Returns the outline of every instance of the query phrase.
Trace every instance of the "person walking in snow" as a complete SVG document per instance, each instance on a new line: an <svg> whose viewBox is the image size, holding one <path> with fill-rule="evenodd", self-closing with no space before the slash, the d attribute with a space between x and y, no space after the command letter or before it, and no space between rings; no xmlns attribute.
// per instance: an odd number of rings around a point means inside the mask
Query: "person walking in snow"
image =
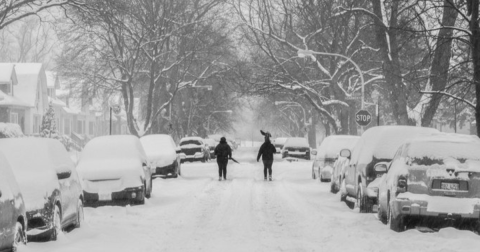
<svg viewBox="0 0 480 252"><path fill-rule="evenodd" d="M226 180L227 168L228 160L232 158L232 154L231 147L228 145L225 137L222 137L219 144L216 146L215 151L214 150L216 156L219 172L219 181L221 181L223 175L223 179Z"/></svg>
<svg viewBox="0 0 480 252"><path fill-rule="evenodd" d="M276 150L275 146L271 143L270 139L271 135L269 132L263 132L261 129L261 134L265 136L265 141L261 146L259 150L257 158L258 163L261 156L264 166L264 180L267 180L267 170L268 172L270 182L272 179L272 167L274 158L273 157L276 152Z"/></svg>

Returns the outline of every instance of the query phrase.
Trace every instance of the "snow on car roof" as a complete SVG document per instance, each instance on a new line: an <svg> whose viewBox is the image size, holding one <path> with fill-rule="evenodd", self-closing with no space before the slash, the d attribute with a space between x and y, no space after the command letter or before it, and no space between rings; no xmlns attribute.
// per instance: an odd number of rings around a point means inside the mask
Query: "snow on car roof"
<svg viewBox="0 0 480 252"><path fill-rule="evenodd" d="M80 162L85 159L141 159L142 161L146 161L146 156L143 148L141 144L139 139L135 136L131 135L112 135L106 136L97 137L88 142L81 154Z"/></svg>
<svg viewBox="0 0 480 252"><path fill-rule="evenodd" d="M360 138L360 136L340 135L333 135L325 138L322 142L318 150L318 155L319 157L328 158L336 158L339 154L339 152L343 149L348 149L352 150L357 142Z"/></svg>
<svg viewBox="0 0 480 252"><path fill-rule="evenodd" d="M180 140L180 142L195 140L198 141L203 142L203 138L194 136L195 137L185 137Z"/></svg>
<svg viewBox="0 0 480 252"><path fill-rule="evenodd" d="M381 126L377 127L372 127L364 132L352 151L352 163L359 163L366 164L370 163L373 157L377 159L392 159L398 148L407 140L411 138L428 135L437 134L440 132L436 129L424 127L404 126Z"/></svg>
<svg viewBox="0 0 480 252"><path fill-rule="evenodd" d="M284 147L309 147L309 146L308 142L306 138L296 137L291 137L293 138L288 138L284 145Z"/></svg>
<svg viewBox="0 0 480 252"><path fill-rule="evenodd" d="M274 139L273 143L276 144L285 144L285 142L286 142L288 138L285 138L282 137Z"/></svg>
<svg viewBox="0 0 480 252"><path fill-rule="evenodd" d="M140 142L141 142L149 162L154 162L155 166L161 166L170 165L176 158L176 146L171 136L164 134L154 134L150 135L147 135L140 138Z"/></svg>
<svg viewBox="0 0 480 252"><path fill-rule="evenodd" d="M428 136L413 139L407 142L409 146L407 155L414 158L418 158L443 159L448 158L461 159L480 160L480 139L476 136L472 136L456 134L440 134L436 135Z"/></svg>

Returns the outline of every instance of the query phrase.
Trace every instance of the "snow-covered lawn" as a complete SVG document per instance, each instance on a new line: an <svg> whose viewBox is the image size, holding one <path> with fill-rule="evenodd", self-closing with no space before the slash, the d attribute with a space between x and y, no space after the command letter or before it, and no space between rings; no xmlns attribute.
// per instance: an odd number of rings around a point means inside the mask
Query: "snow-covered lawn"
<svg viewBox="0 0 480 252"><path fill-rule="evenodd" d="M411 230L401 233L395 233L376 219L376 214L361 214L347 208L345 204L339 201L339 195L334 195L329 192L329 183L320 183L311 179L311 161L292 162L280 161L279 156L273 166L273 182L263 182L263 166L255 161L256 149L242 147L233 154L242 164L229 163L226 181L217 181L218 175L215 161L208 163L182 163L182 177L167 180L159 179L154 180L152 197L142 206L110 206L85 209L85 225L61 236L57 242L31 243L20 251L64 252L77 251L215 251L223 252L230 251L410 251L478 251L480 247L480 236L468 231L461 231L451 228L443 229L437 233L422 233L416 230Z"/></svg>

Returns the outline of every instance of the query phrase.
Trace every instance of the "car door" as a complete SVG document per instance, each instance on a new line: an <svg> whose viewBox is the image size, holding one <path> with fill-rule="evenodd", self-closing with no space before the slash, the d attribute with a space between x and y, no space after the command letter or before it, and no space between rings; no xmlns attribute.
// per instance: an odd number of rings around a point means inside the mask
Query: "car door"
<svg viewBox="0 0 480 252"><path fill-rule="evenodd" d="M0 251L10 247L13 239L14 228L16 223L14 216L15 211L13 196L8 179L14 179L13 176L8 176L8 173L4 170L9 169L0 165Z"/></svg>

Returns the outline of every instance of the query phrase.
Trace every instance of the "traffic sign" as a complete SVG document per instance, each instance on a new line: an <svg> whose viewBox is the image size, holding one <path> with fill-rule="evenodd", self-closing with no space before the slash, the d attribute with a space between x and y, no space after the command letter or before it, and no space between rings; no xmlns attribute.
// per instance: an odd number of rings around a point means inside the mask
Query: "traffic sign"
<svg viewBox="0 0 480 252"><path fill-rule="evenodd" d="M361 126L365 126L369 125L372 119L372 115L366 110L360 110L356 113L355 118L355 120L358 125Z"/></svg>

